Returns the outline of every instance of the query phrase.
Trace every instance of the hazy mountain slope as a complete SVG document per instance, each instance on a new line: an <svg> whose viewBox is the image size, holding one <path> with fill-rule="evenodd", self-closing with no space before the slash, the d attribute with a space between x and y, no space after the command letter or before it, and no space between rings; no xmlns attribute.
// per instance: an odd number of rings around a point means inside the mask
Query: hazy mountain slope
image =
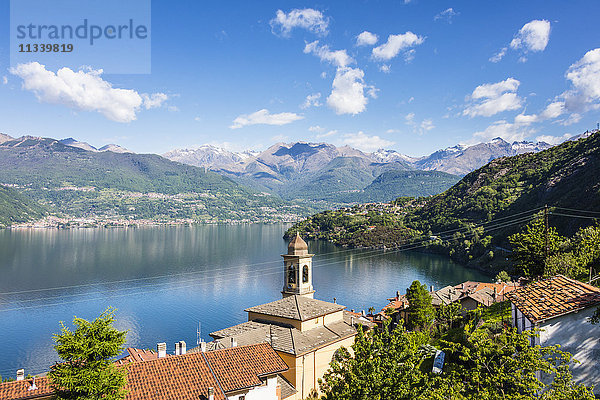
<svg viewBox="0 0 600 400"><path fill-rule="evenodd" d="M393 171L385 172L380 175L357 196L357 202L380 201L388 201L400 197L412 197L429 196L442 193L460 180L458 176L438 171L425 171L414 170L410 171Z"/></svg>
<svg viewBox="0 0 600 400"><path fill-rule="evenodd" d="M530 142L517 142L509 143L500 138L497 138L487 143L482 143L471 146L465 146L459 145L435 152L428 156L420 159L413 163L414 167L418 169L441 171L457 175L464 175L480 167L497 158L511 156L531 152L538 152L553 147L545 142L536 143Z"/></svg>
<svg viewBox="0 0 600 400"><path fill-rule="evenodd" d="M44 208L39 204L33 200L30 199L11 188L0 185L0 227L4 227L16 223L26 222L40 218L46 213Z"/></svg>
<svg viewBox="0 0 600 400"><path fill-rule="evenodd" d="M238 220L267 217L289 211L291 206L275 196L267 196L253 191L219 174L199 168L170 161L158 155L88 151L63 144L54 139L29 137L25 137L0 143L0 183L16 184L34 198L47 204L51 211L77 216L112 215L132 216L136 218L187 218L195 220L233 219ZM303 208L297 208L296 212L303 213Z"/></svg>

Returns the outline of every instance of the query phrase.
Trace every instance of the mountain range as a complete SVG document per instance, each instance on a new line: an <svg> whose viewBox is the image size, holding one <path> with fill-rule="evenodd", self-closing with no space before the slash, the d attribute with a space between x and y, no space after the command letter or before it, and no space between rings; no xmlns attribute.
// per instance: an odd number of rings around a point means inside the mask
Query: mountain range
<svg viewBox="0 0 600 400"><path fill-rule="evenodd" d="M286 199L300 198L343 203L377 201L388 201L400 196L426 196L440 193L458 181L460 177L497 158L544 150L553 146L543 142L517 142L509 143L497 137L490 142L469 146L459 145L437 151L428 156L415 158L390 150L381 149L372 153L366 153L348 146L339 147L326 143L278 143L261 152L236 153L214 146L206 145L196 149L181 149L168 152L162 155L171 160L206 168L230 177L246 185L276 193ZM417 174L398 174L403 171L422 171Z"/></svg>

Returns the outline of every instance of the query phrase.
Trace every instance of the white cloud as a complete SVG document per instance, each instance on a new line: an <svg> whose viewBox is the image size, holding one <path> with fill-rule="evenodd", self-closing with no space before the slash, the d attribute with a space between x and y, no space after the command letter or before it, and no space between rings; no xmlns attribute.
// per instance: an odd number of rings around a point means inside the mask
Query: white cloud
<svg viewBox="0 0 600 400"><path fill-rule="evenodd" d="M532 134L536 132L536 130L525 125L517 123L510 123L504 120L499 120L491 124L483 131L475 132L474 137L484 141L488 141L494 138L500 137L508 142L521 141Z"/></svg>
<svg viewBox="0 0 600 400"><path fill-rule="evenodd" d="M430 119L426 119L422 121L420 126L421 132L425 133L426 132L431 130L435 128L435 125L434 125L432 120Z"/></svg>
<svg viewBox="0 0 600 400"><path fill-rule="evenodd" d="M3 76L2 78L2 82L5 86L8 82L8 80L7 76Z"/></svg>
<svg viewBox="0 0 600 400"><path fill-rule="evenodd" d="M560 101L556 101L549 104L540 115L541 118L546 119L551 119L556 118L563 114L565 111L565 106L564 102Z"/></svg>
<svg viewBox="0 0 600 400"><path fill-rule="evenodd" d="M389 129L384 133L389 134L400 133L400 130L396 129Z"/></svg>
<svg viewBox="0 0 600 400"><path fill-rule="evenodd" d="M515 36L509 45L513 49L521 49L526 52L530 51L535 52L543 51L548 44L550 32L550 22L546 20L532 20L524 25Z"/></svg>
<svg viewBox="0 0 600 400"><path fill-rule="evenodd" d="M489 59L490 62L496 63L500 61L505 55L508 49L507 47L504 47L497 53L491 57Z"/></svg>
<svg viewBox="0 0 600 400"><path fill-rule="evenodd" d="M452 22L452 18L460 14L460 13L457 12L452 9L454 8L449 8L434 16L434 21L441 20L445 20L449 23L451 24Z"/></svg>
<svg viewBox="0 0 600 400"><path fill-rule="evenodd" d="M388 73L392 72L391 71L390 65L384 64L382 64L379 68L381 72Z"/></svg>
<svg viewBox="0 0 600 400"><path fill-rule="evenodd" d="M281 10L276 11L276 17L271 20L270 23L273 33L288 37L294 28L301 28L319 35L327 35L328 31L329 18L325 17L320 11L309 8L304 9L294 9L288 13Z"/></svg>
<svg viewBox="0 0 600 400"><path fill-rule="evenodd" d="M237 129L246 126L260 124L282 126L304 118L303 116L294 113L286 112L271 115L267 109L262 109L251 114L243 114L234 119L233 124L229 127L232 129Z"/></svg>
<svg viewBox="0 0 600 400"><path fill-rule="evenodd" d="M338 114L357 114L365 110L368 100L364 93L365 88L364 77L364 73L361 69L355 68L344 67L338 68L332 86L332 91L330 95L327 99L328 106L334 110Z"/></svg>
<svg viewBox="0 0 600 400"><path fill-rule="evenodd" d="M409 31L403 34L393 35L389 35L387 42L373 49L372 54L373 58L380 61L387 61L397 56L399 52L421 44L425 41L424 37L419 36Z"/></svg>
<svg viewBox="0 0 600 400"><path fill-rule="evenodd" d="M320 126L316 125L317 126L312 126L307 129L311 132L324 132L325 130L326 129Z"/></svg>
<svg viewBox="0 0 600 400"><path fill-rule="evenodd" d="M202 118L197 116L193 119L198 122L202 121Z"/></svg>
<svg viewBox="0 0 600 400"><path fill-rule="evenodd" d="M590 105L600 100L600 48L589 51L578 61L569 67L565 76L571 83L573 88L562 95L565 99L567 108L576 111L588 110Z"/></svg>
<svg viewBox="0 0 600 400"><path fill-rule="evenodd" d="M300 107L303 109L306 109L312 106L313 107L318 107L322 105L322 104L319 100L321 97L321 93L315 93L307 96L304 102Z"/></svg>
<svg viewBox="0 0 600 400"><path fill-rule="evenodd" d="M285 135L281 134L277 135L276 135L272 137L271 136L271 141L274 142L285 142L289 140L289 137Z"/></svg>
<svg viewBox="0 0 600 400"><path fill-rule="evenodd" d="M143 104L146 109L149 109L161 107L164 102L168 99L167 95L163 93L155 93L150 95L146 94L141 94L143 100Z"/></svg>
<svg viewBox="0 0 600 400"><path fill-rule="evenodd" d="M331 130L329 131L321 134L317 134L316 137L319 138L329 137L337 134L339 132L336 130Z"/></svg>
<svg viewBox="0 0 600 400"><path fill-rule="evenodd" d="M415 113L410 113L405 116L405 121L406 119L407 123L411 123L413 122L415 117Z"/></svg>
<svg viewBox="0 0 600 400"><path fill-rule="evenodd" d="M378 41L378 37L377 35L367 31L363 31L362 33L357 36L356 43L357 46L373 45Z"/></svg>
<svg viewBox="0 0 600 400"><path fill-rule="evenodd" d="M385 148L390 146L394 144L394 142L383 139L376 135L372 136L367 136L364 132L360 131L358 133L352 134L346 134L342 136L344 136L343 143L357 149L367 152L372 152L377 150L381 148Z"/></svg>
<svg viewBox="0 0 600 400"><path fill-rule="evenodd" d="M463 115L471 117L480 116L484 116L488 117L504 111L515 110L521 108L523 100L515 93L521 83L513 78L507 78L506 80L492 84L484 84L475 88L470 97L470 99L475 101L468 105L463 111Z"/></svg>
<svg viewBox="0 0 600 400"><path fill-rule="evenodd" d="M557 121L560 125L567 126L577 123L582 119L582 115L577 113L572 113L568 118Z"/></svg>
<svg viewBox="0 0 600 400"><path fill-rule="evenodd" d="M341 50L331 51L328 45L319 46L319 41L318 40L306 44L304 49L304 53L308 54L312 53L319 57L323 61L327 61L334 65L338 67L345 67L354 62L354 59L347 54L346 50Z"/></svg>
<svg viewBox="0 0 600 400"><path fill-rule="evenodd" d="M544 142L552 145L556 145L565 141L571 137L572 137L572 135L568 133L563 134L565 135L560 136L556 136L544 135L538 136L534 139L538 142Z"/></svg>
<svg viewBox="0 0 600 400"><path fill-rule="evenodd" d="M18 76L23 79L22 89L32 91L40 101L55 104L61 104L77 110L95 111L100 113L109 119L118 122L130 122L136 119L136 114L142 106L149 108L160 106L166 99L166 95L159 93L148 95L139 93L131 89L125 89L113 88L111 84L101 78L102 70L95 70L91 69L74 71L66 67L59 69L56 73L46 70L45 66L35 62L26 63L10 69L11 74Z"/></svg>

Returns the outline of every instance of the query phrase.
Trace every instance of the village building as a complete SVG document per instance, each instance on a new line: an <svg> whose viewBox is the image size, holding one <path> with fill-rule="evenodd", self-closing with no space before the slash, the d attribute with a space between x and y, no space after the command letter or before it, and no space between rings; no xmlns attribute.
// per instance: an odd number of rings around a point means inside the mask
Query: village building
<svg viewBox="0 0 600 400"><path fill-rule="evenodd" d="M511 303L511 308L513 325L520 331L539 329L539 337L533 339L531 344L546 346L560 344L561 350L571 353L574 359L580 362L571 366L574 380L587 386L595 385L595 393L600 395L600 330L600 326L590 324L590 318L600 304L600 288L574 280L558 274L554 277L532 283L507 294L507 298Z"/></svg>
<svg viewBox="0 0 600 400"><path fill-rule="evenodd" d="M214 350L235 346L266 342L270 344L290 368L281 374L295 392L289 399L302 399L309 395L313 389L318 391L318 381L325 374L334 355L342 346L349 349L354 342L358 325L362 324L367 328L373 325L368 320L346 310L345 306L319 300L313 298L315 291L312 284L312 254L308 254L308 246L300 236L296 235L289 243L287 254L282 255L284 262L284 282L281 299L269 303L248 308L248 321L210 334L214 340L190 351L208 354Z"/></svg>
<svg viewBox="0 0 600 400"><path fill-rule="evenodd" d="M505 301L508 293L522 286L522 282L500 282L490 283L469 281L453 286L449 285L436 291L432 285L429 292L432 300L432 305L436 308L454 303L459 302L464 313L478 308L479 306L488 307L495 303ZM402 295L397 291L396 296L387 299L389 303L383 308L381 312L373 316L375 322L381 324L383 320L391 316L393 324L397 324L402 320L406 321L409 305L406 295Z"/></svg>
<svg viewBox="0 0 600 400"><path fill-rule="evenodd" d="M280 374L289 368L268 343L263 343L224 349L207 353L185 354L185 343L179 342L178 355L166 355L164 342L158 345L158 352L128 348L129 355L115 362L118 368L128 368L125 400L149 400L153 399L170 400L279 400L283 398ZM25 379L23 374L17 375L17 381L0 383L0 400L45 400L53 398L53 391L48 376L34 379Z"/></svg>

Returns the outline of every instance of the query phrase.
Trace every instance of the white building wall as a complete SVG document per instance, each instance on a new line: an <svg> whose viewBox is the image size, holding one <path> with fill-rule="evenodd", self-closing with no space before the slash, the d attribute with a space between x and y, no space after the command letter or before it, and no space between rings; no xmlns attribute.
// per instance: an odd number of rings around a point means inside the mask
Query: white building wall
<svg viewBox="0 0 600 400"><path fill-rule="evenodd" d="M552 319L540 325L540 345L545 346L557 344L561 344L561 350L571 353L579 363L572 365L573 376L574 380L587 386L595 385L594 393L600 394L600 325L593 325L589 322L589 318L594 314L596 307L591 307L576 313L571 313L564 316Z"/></svg>
<svg viewBox="0 0 600 400"><path fill-rule="evenodd" d="M268 377L266 385L260 386L255 387L247 391L238 393L227 397L228 400L239 400L241 396L245 396L245 400L277 400L276 388L277 386L277 380L276 376Z"/></svg>

